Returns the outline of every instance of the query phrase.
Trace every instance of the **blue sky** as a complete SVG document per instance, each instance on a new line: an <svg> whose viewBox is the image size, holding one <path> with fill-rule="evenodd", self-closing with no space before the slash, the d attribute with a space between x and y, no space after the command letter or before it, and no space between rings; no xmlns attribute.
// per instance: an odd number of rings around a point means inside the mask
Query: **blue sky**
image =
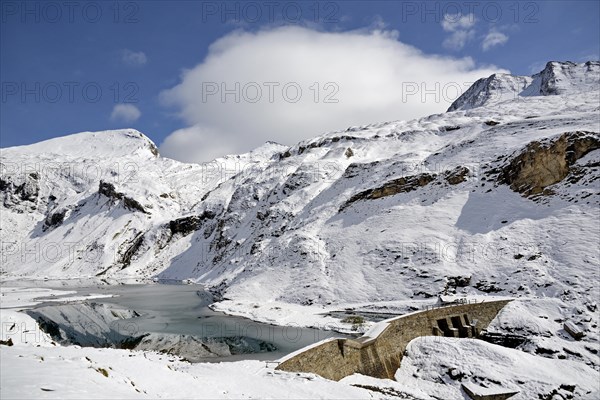
<svg viewBox="0 0 600 400"><path fill-rule="evenodd" d="M548 60L583 61L600 57L600 1L421 2L391 1L298 2L108 1L83 2L1 1L0 37L1 113L0 117L1 147L27 144L70 133L134 127L148 135L168 156L188 161L204 161L222 153L248 151L267 139L289 144L318 134L323 131L382 120L407 119L446 109L448 100L399 95L410 81L420 88L455 82L462 84L495 71L505 70L521 75L539 71ZM202 101L203 91L227 88L239 91L249 82L257 83L263 91L260 102L217 94ZM280 88L291 82L302 89L302 101L297 103L281 97ZM278 82L273 101L266 100L266 82ZM323 104L328 93L336 104ZM364 87L353 86L357 82L368 82Z"/></svg>

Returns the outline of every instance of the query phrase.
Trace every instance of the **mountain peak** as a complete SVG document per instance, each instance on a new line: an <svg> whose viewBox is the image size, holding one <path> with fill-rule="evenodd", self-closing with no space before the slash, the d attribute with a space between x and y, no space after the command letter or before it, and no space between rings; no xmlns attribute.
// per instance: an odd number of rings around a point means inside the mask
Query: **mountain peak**
<svg viewBox="0 0 600 400"><path fill-rule="evenodd" d="M558 95L572 93L578 93L593 90L598 90L600 86L600 61L590 61L582 63L551 61L546 64L544 69L538 73L531 76L517 76L509 74L496 73L486 78L479 79L449 107L448 112L469 109L497 103L520 97Z"/></svg>
<svg viewBox="0 0 600 400"><path fill-rule="evenodd" d="M600 83L600 61L589 61L585 63L564 62L550 61L540 73L533 75L534 80L540 80L540 95L558 95L574 91L579 91L598 90Z"/></svg>
<svg viewBox="0 0 600 400"><path fill-rule="evenodd" d="M32 154L54 154L67 155L76 158L81 157L86 158L98 156L101 157L120 157L134 155L145 155L149 157L158 157L159 155L157 147L152 140L142 133L134 129L121 129L119 130L112 130L92 132L81 132L51 139L29 145L18 146L2 149L2 156L6 155L23 153Z"/></svg>

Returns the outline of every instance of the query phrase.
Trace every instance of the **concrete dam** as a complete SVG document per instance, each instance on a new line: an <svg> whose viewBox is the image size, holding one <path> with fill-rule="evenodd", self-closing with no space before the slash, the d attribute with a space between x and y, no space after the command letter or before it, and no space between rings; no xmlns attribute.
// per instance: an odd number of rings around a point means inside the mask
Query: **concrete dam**
<svg viewBox="0 0 600 400"><path fill-rule="evenodd" d="M282 371L315 373L325 378L337 381L347 376L358 373L379 378L394 379L395 372L399 368L406 347L411 340L421 336L441 336L461 338L477 337L481 330L485 329L501 310L510 300L495 300L475 303L442 306L415 312L380 322L364 335L355 339L333 338L323 341L287 356L276 368Z"/></svg>

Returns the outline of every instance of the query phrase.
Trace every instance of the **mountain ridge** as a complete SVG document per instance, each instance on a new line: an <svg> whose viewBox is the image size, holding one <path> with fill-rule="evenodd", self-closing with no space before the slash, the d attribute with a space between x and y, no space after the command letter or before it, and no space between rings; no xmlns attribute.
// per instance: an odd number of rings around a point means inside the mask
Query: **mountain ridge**
<svg viewBox="0 0 600 400"><path fill-rule="evenodd" d="M448 112L489 105L508 100L514 100L520 97L557 95L567 93L571 91L580 92L600 89L600 80L598 76L600 72L600 61L590 61L582 63L549 61L542 71L531 76L517 76L509 74L494 74L489 77L479 79L448 108Z"/></svg>

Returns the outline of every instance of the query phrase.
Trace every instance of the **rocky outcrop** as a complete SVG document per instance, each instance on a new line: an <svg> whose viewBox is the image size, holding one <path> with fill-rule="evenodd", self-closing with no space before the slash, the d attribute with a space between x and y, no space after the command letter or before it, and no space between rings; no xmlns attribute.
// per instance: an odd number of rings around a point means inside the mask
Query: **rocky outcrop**
<svg viewBox="0 0 600 400"><path fill-rule="evenodd" d="M436 184L441 184L445 181L447 184L456 185L466 181L471 173L470 168L463 166L459 166L441 174L425 173L403 177L391 180L378 187L365 190L354 195L341 206L339 211L342 211L355 202L362 200L372 200L395 195L401 193L407 193L423 187L436 180ZM371 168L378 163L371 163L369 164L350 164L344 173L344 178L351 178L357 175L361 171Z"/></svg>
<svg viewBox="0 0 600 400"><path fill-rule="evenodd" d="M149 149L152 154L156 157L158 157L160 156L159 151L155 144L154 143L150 143L149 145Z"/></svg>
<svg viewBox="0 0 600 400"><path fill-rule="evenodd" d="M172 235L180 234L186 236L195 231L199 230L202 226L202 224L205 220L212 219L217 215L215 213L206 209L202 214L185 217L174 220L169 222L169 228Z"/></svg>
<svg viewBox="0 0 600 400"><path fill-rule="evenodd" d="M28 210L36 210L40 189L39 176L35 171L26 175L25 176L22 182L15 181L9 176L7 176L0 178L0 192L3 199L3 205L7 208L13 209L18 212L22 212L23 211L19 205L24 204Z"/></svg>
<svg viewBox="0 0 600 400"><path fill-rule="evenodd" d="M45 231L51 228L55 228L63 223L67 213L67 210L60 210L62 211L57 211L48 215L45 220L42 229Z"/></svg>
<svg viewBox="0 0 600 400"><path fill-rule="evenodd" d="M379 161L374 161L369 163L351 163L346 169L343 174L342 178L347 179L353 178L360 175L362 173L371 169L375 168L381 164Z"/></svg>
<svg viewBox="0 0 600 400"><path fill-rule="evenodd" d="M132 258L140 248L142 244L144 239L144 233L139 233L131 242L119 260L122 265L122 270L130 265Z"/></svg>
<svg viewBox="0 0 600 400"><path fill-rule="evenodd" d="M557 139L544 143L536 141L530 143L506 165L502 167L498 179L499 183L506 184L513 190L526 196L551 193L546 188L563 180L570 174L576 161L592 151L600 148L600 134L593 132L577 131L563 134Z"/></svg>
<svg viewBox="0 0 600 400"><path fill-rule="evenodd" d="M421 174L398 178L387 182L381 186L376 188L370 189L357 193L344 203L340 209L342 211L353 203L360 200L371 200L394 195L413 191L428 184L434 180L436 176L435 174L423 173Z"/></svg>
<svg viewBox="0 0 600 400"><path fill-rule="evenodd" d="M459 166L452 170L444 172L444 179L451 185L456 185L466 181L468 177L470 172L469 168L463 166Z"/></svg>
<svg viewBox="0 0 600 400"><path fill-rule="evenodd" d="M117 192L114 185L108 182L100 181L98 193L103 195L111 199L118 200L116 201L122 200L125 207L132 211L139 211L143 213L148 213L140 203L136 200L123 194L124 193Z"/></svg>
<svg viewBox="0 0 600 400"><path fill-rule="evenodd" d="M188 216L190 217L185 217L169 222L169 228L172 235L179 234L185 236L197 230L201 227L201 220L199 216Z"/></svg>

